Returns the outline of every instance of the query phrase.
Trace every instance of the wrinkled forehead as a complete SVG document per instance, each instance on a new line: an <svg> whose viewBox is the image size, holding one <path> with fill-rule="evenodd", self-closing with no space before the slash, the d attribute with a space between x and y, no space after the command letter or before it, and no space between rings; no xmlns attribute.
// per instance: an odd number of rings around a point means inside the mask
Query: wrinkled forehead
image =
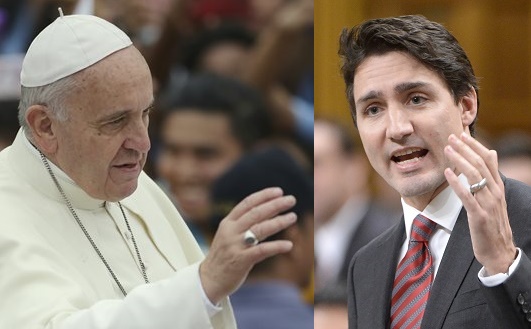
<svg viewBox="0 0 531 329"><path fill-rule="evenodd" d="M74 82L73 86L64 97L69 108L83 110L83 117L87 115L108 114L114 111L130 111L143 110L149 107L153 101L153 91L151 74L145 60L134 47L128 47L109 56L89 67L73 75Z"/></svg>

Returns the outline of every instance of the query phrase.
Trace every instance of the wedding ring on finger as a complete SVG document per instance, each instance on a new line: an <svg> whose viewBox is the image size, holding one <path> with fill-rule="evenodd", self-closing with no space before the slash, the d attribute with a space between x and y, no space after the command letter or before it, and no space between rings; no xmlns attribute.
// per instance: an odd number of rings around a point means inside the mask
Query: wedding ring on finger
<svg viewBox="0 0 531 329"><path fill-rule="evenodd" d="M485 187L487 183L487 179L485 178L484 177L481 181L475 184L470 185L469 189L471 193L471 194L475 195L474 194L479 191Z"/></svg>
<svg viewBox="0 0 531 329"><path fill-rule="evenodd" d="M259 241L255 234L249 229L244 232L244 244L247 246L254 246L258 244L259 242Z"/></svg>

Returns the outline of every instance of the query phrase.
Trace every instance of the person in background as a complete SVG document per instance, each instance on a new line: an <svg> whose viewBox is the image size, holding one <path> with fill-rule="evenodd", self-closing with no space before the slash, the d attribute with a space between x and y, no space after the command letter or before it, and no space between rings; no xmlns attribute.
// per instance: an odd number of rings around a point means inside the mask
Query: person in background
<svg viewBox="0 0 531 329"><path fill-rule="evenodd" d="M453 35L441 25L418 15L371 19L353 28L344 29L340 37L341 72L344 80L351 113L371 165L402 197L403 219L356 254L351 261L348 274L349 329L420 328L529 328L528 310L531 296L531 227L529 217L531 210L531 187L499 174L496 152L487 148L474 138L478 109L478 83L469 59Z"/></svg>
<svg viewBox="0 0 531 329"><path fill-rule="evenodd" d="M183 66L190 72L209 72L236 78L242 78L249 61L252 56L252 50L255 44L255 36L242 25L235 22L223 22L214 27L200 31L188 41L183 50Z"/></svg>
<svg viewBox="0 0 531 329"><path fill-rule="evenodd" d="M508 177L521 181L531 186L531 135L522 131L516 131L507 133L497 140L495 147L494 147L498 153L499 161L498 159L500 172Z"/></svg>
<svg viewBox="0 0 531 329"><path fill-rule="evenodd" d="M177 1L166 22L158 43L154 45L153 51L148 58L148 62L153 72L159 90L167 90L169 85L183 80L185 75L205 71L212 71L236 77L260 91L268 104L267 108L272 118L272 128L275 134L288 137L294 140L310 155L313 144L313 0L249 1L221 0L200 0L188 3L184 1ZM196 41L206 35L214 36L223 42L210 43L210 47L202 48L195 61L190 61L187 49L193 50ZM219 38L228 25L239 28L237 43L228 42ZM251 27L252 23L259 22L260 26Z"/></svg>
<svg viewBox="0 0 531 329"><path fill-rule="evenodd" d="M151 144L148 135L149 115L154 103L151 75L145 60L126 35L114 25L98 17L86 15L65 16L60 11L60 16L34 39L24 59L21 75L22 88L19 109L20 129L12 145L0 152L0 274L0 328L124 329L217 328L236 328L228 296L242 284L253 265L271 256L292 250L292 242L283 240L257 243L295 223L295 214L285 212L295 204L294 196L284 196L281 188L270 188L257 192L235 207L222 222L214 238L209 254L205 257L174 206L162 191L142 170Z"/></svg>
<svg viewBox="0 0 531 329"><path fill-rule="evenodd" d="M314 329L348 329L347 295L346 289L346 285L338 284L330 284L316 293L314 301Z"/></svg>
<svg viewBox="0 0 531 329"><path fill-rule="evenodd" d="M269 186L279 186L287 193L297 197L297 204L293 209L298 218L297 224L282 232L270 237L267 241L288 239L294 243L294 248L288 253L271 258L254 267L239 291L230 296L239 329L304 329L313 328L313 313L311 307L302 299L301 290L309 285L313 268L313 206L311 177L289 153L279 147L270 147L246 154L233 166L215 182L212 191L213 214L211 219L213 232L220 224L220 219L226 215L228 210L240 201L245 195Z"/></svg>
<svg viewBox="0 0 531 329"><path fill-rule="evenodd" d="M346 284L348 266L352 257L359 249L397 222L399 217L386 209L373 200L369 186L370 168L365 156L347 127L334 120L316 118L314 132L314 203L316 227L315 239L316 279L317 290L329 284L338 283Z"/></svg>
<svg viewBox="0 0 531 329"><path fill-rule="evenodd" d="M160 179L166 186L168 192L174 200L178 209L182 212L187 223L205 251L212 240L208 233L208 220L211 209L209 196L213 182L220 176L246 152L265 140L269 132L269 117L259 94L241 82L230 78L206 73L191 76L181 88L177 87L166 96L162 97L163 118L161 119L159 140L160 148L155 160L156 171Z"/></svg>

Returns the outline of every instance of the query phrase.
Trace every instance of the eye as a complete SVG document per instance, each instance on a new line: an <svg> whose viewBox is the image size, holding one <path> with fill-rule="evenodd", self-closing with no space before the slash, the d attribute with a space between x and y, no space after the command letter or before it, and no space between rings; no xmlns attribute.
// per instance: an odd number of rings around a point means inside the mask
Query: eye
<svg viewBox="0 0 531 329"><path fill-rule="evenodd" d="M365 110L365 114L369 116L374 116L378 114L381 110L378 106L370 106Z"/></svg>
<svg viewBox="0 0 531 329"><path fill-rule="evenodd" d="M113 134L121 130L121 128L125 126L127 122L127 117L125 116L120 116L118 117L110 120L99 125L98 130L102 133L108 135Z"/></svg>
<svg viewBox="0 0 531 329"><path fill-rule="evenodd" d="M117 126L121 124L125 119L124 117L120 117L111 121L107 122L107 125L112 126Z"/></svg>
<svg viewBox="0 0 531 329"><path fill-rule="evenodd" d="M151 106L147 108L143 111L143 116L145 117L150 115L154 109L153 106Z"/></svg>
<svg viewBox="0 0 531 329"><path fill-rule="evenodd" d="M423 97L418 95L414 95L416 96L411 97L411 103L415 105L417 105L422 103L427 99Z"/></svg>

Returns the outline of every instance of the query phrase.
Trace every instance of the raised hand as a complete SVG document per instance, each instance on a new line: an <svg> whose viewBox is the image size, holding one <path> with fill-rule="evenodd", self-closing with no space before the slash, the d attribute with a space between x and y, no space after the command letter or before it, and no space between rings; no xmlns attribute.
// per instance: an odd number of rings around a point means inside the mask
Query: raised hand
<svg viewBox="0 0 531 329"><path fill-rule="evenodd" d="M458 179L456 173L449 168L445 169L445 176L450 185L462 201L467 212L473 248L476 259L484 266L488 275L507 272L509 267L517 256L517 250L513 241L513 237L508 217L504 186L498 170L497 152L488 149L468 134L464 133L458 138L453 134L449 136L449 144L445 149L445 154L454 165L458 173L463 173L467 178L470 185L481 182L484 177L487 185L473 193L467 187L462 185Z"/></svg>
<svg viewBox="0 0 531 329"><path fill-rule="evenodd" d="M257 263L269 257L290 251L293 245L291 241L283 240L270 241L251 245L245 243L245 232L249 230L261 241L293 224L296 220L296 215L292 213L280 214L293 207L296 201L293 196L284 196L281 188L268 188L252 194L239 203L221 222L214 238L208 254L200 267L200 278L207 296L215 304L234 291L243 283L252 267Z"/></svg>

